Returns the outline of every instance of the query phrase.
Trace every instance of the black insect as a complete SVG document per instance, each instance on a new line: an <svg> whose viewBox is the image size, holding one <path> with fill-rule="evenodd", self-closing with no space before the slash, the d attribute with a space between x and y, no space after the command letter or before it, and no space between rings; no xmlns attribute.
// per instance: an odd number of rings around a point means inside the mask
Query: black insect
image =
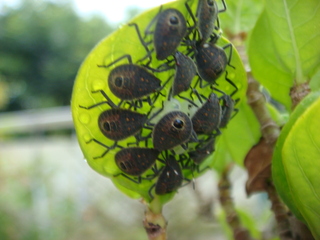
<svg viewBox="0 0 320 240"><path fill-rule="evenodd" d="M161 86L161 81L156 77L152 74L147 71L142 67L137 65L131 64L125 64L117 67L112 70L109 75L108 81L110 90L114 95L123 100L130 100L139 99L152 93L156 92Z"/></svg>
<svg viewBox="0 0 320 240"><path fill-rule="evenodd" d="M228 77L228 73L226 70L227 65L233 68L235 67L230 64L232 57L232 44L228 44L222 47L217 46L214 42L202 44L198 43L196 44L195 59L199 75L201 78L210 84L215 84L217 79L225 72L225 80L235 88L235 89L231 96L235 94L238 90L238 88ZM228 48L230 48L228 58L225 50Z"/></svg>
<svg viewBox="0 0 320 240"><path fill-rule="evenodd" d="M228 123L231 118L231 116L233 112L234 111L239 112L237 111L239 110L234 108L235 103L233 99L232 99L230 95L229 95L226 94L221 97L222 103L222 111L220 125L219 127L221 128L225 128L226 127Z"/></svg>
<svg viewBox="0 0 320 240"><path fill-rule="evenodd" d="M166 165L159 176L158 180L155 186L155 191L157 195L161 195L169 193L174 191L178 189L181 185L183 180L183 176L181 168L179 164L173 156L169 156L167 159Z"/></svg>
<svg viewBox="0 0 320 240"><path fill-rule="evenodd" d="M188 90L192 81L192 80L196 74L197 70L195 65L192 59L189 57L177 51L175 55L176 67L176 68L172 90L172 95L174 96L179 94L184 91Z"/></svg>
<svg viewBox="0 0 320 240"><path fill-rule="evenodd" d="M112 140L117 141L124 139L130 136L134 135L140 131L147 120L147 115L135 112L125 109L110 109L101 113L98 119L98 124L101 131L106 137Z"/></svg>
<svg viewBox="0 0 320 240"><path fill-rule="evenodd" d="M157 124L154 127L152 135L153 142L154 148L160 151L171 149L178 145L180 145L184 143L190 139L193 132L192 123L189 117L184 113L180 111L172 111L167 114L159 120Z"/></svg>
<svg viewBox="0 0 320 240"><path fill-rule="evenodd" d="M155 188L155 193L158 195L163 195L174 191L178 189L182 184L184 177L183 179L183 174L180 166L178 161L174 158L175 157L171 155L166 158L166 164L162 171L161 172L155 185L149 190L149 194L151 195L151 191L154 186Z"/></svg>
<svg viewBox="0 0 320 240"><path fill-rule="evenodd" d="M198 72L201 78L211 84L213 84L225 70L228 63L228 59L226 54L223 48L219 47L214 44L210 43L206 43L202 45L200 44L196 44L195 58L198 69ZM230 46L232 49L232 45L227 45Z"/></svg>
<svg viewBox="0 0 320 240"><path fill-rule="evenodd" d="M209 139L204 142L201 143L196 146L195 150L188 152L189 156L193 161L194 164L196 165L200 165L210 154L214 152L215 148L215 139L214 137L210 137Z"/></svg>
<svg viewBox="0 0 320 240"><path fill-rule="evenodd" d="M219 124L220 126L221 116L221 107L219 101L219 99L215 93L211 93L209 97L206 101L196 112L193 116L192 119L192 123L194 131L199 134L212 134L214 130L218 130ZM199 99L201 100L200 96Z"/></svg>
<svg viewBox="0 0 320 240"><path fill-rule="evenodd" d="M130 23L129 26L134 26L136 29L139 38L142 44L145 48L147 52L147 56L146 56L139 61L141 61L149 57L149 64L151 61L151 54L154 50L156 53L156 58L159 60L164 60L169 56L175 53L178 47L181 43L186 35L188 35L188 31L190 31L195 27L187 27L187 23L185 18L179 10L171 8L166 9L162 11L162 8L160 8L160 12L154 17L145 30L145 35L143 38L138 27L136 23ZM152 42L146 42L145 40L147 35L153 34L153 41L154 49L150 51L148 45ZM190 8L186 2L185 5L192 18L195 20ZM155 23L155 27L154 32L150 30Z"/></svg>
<svg viewBox="0 0 320 240"><path fill-rule="evenodd" d="M212 35L213 31L215 28L219 29L220 25L219 27L218 13L226 11L227 7L225 1L223 0L222 1L224 8L219 10L217 4L215 0L199 0L197 11L196 15L198 20L197 25L202 43L203 43ZM215 27L215 23L217 20L217 27Z"/></svg>
<svg viewBox="0 0 320 240"><path fill-rule="evenodd" d="M128 64L119 65L112 70L109 75L108 80L109 87L112 93L119 98L123 100L130 100L139 99L150 94L155 92L161 88L161 80L156 77L151 73L144 68L139 65L132 63L131 55L124 55L115 61L107 65L99 67L108 67L123 59L123 58L127 58L129 62Z"/></svg>
<svg viewBox="0 0 320 240"><path fill-rule="evenodd" d="M117 152L115 156L115 161L118 167L125 173L132 176L138 176L142 175L145 171L151 168L154 164L160 152L158 150L149 148L133 147L131 148L124 148Z"/></svg>
<svg viewBox="0 0 320 240"><path fill-rule="evenodd" d="M185 18L179 10L170 8L163 11L158 15L157 20L156 26L154 32L154 44L156 55L157 60L164 60L170 55L174 53L184 37L186 36L187 32L187 27Z"/></svg>

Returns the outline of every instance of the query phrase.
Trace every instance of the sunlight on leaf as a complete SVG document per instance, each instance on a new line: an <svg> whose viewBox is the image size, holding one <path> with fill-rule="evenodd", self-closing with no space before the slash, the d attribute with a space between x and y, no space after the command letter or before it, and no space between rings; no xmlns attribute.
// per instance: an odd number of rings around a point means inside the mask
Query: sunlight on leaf
<svg viewBox="0 0 320 240"><path fill-rule="evenodd" d="M116 187L121 191L133 198L143 197L147 202L152 201L148 191L155 183L157 178L150 180L144 180L138 184L120 174L122 173L116 164L114 158L120 147L126 146L130 143L136 143L137 139L133 136L127 137L126 139L117 141L118 146L114 146L115 142L105 137L100 130L98 123L98 118L101 112L112 108L107 104L96 105L107 101L100 91L102 89L115 105L120 104L120 99L115 96L111 91L107 83L108 76L111 70L120 65L128 62L125 58L110 67L98 67L98 65L104 66L110 64L120 57L129 54L132 58L132 62L135 63L146 55L146 50L139 39L137 32L134 27L126 24L119 29L101 41L89 54L79 70L74 86L72 100L72 113L78 139L81 148L89 165L97 172L107 177L111 178ZM237 86L239 90L233 97L242 100L245 95L247 86L246 75L242 62L237 51L233 48L232 58L230 64L236 68L227 66L228 74L228 78ZM129 22L135 23L143 34L152 19L160 12L160 6L143 13ZM135 110L137 113L144 114L149 113L152 109L162 109L162 102L167 100L171 84L166 84L162 90L152 108L147 104ZM193 24L185 5L185 0L183 1L177 1L162 5L161 9L172 8L179 9L189 22ZM229 95L235 89L225 80L224 75L217 79L218 88ZM161 72L155 72L154 75L164 83L174 74L174 69ZM189 169L183 169L184 177L192 176L196 177L202 173L193 172ZM175 192L160 197L159 201L163 204L168 201L174 196ZM151 67L158 66L163 63L157 60L154 53L152 53ZM197 1L193 0L188 0L189 5L195 15L197 5ZM201 89L198 85L197 89L201 94L208 95L212 90L208 88ZM224 46L230 42L226 39L222 37L218 40L217 45ZM150 136L146 141L142 141L140 148L144 144L152 147L152 140ZM184 108L188 108L188 102L179 98L179 104ZM212 160L210 158L200 165L205 167L211 164ZM151 168L142 175L145 177L154 174ZM181 45L178 50L182 52L186 52L186 46ZM157 161L156 165L159 170L163 167L163 163ZM145 40L147 42L152 40L152 35L148 34ZM191 98L187 93L180 93L186 98ZM195 77L193 81L198 81Z"/></svg>
<svg viewBox="0 0 320 240"><path fill-rule="evenodd" d="M239 1L227 1L227 11L220 14L219 18L221 22L221 27L228 32L232 33L234 35L238 34L242 32L247 32L251 30L254 26L262 10L264 5L263 1L257 0L241 0ZM220 10L223 7L219 7Z"/></svg>
<svg viewBox="0 0 320 240"><path fill-rule="evenodd" d="M319 69L320 59L319 57L320 53L320 32L314 30L320 28L320 2L317 0L312 0L307 2L300 0L273 0L266 3L266 8L260 17L250 37L248 49L249 60L252 70L253 76L265 86L271 93L273 98L280 102L290 109L291 103L289 95L289 91L294 83L299 84L310 80L315 73Z"/></svg>
<svg viewBox="0 0 320 240"><path fill-rule="evenodd" d="M320 238L319 222L320 218L320 191L319 187L320 151L320 143L319 120L318 118L320 106L320 92L315 92L310 94L297 106L288 122L283 129L278 140L272 162L272 173L275 185L279 194L295 215L302 220L307 223L315 238Z"/></svg>

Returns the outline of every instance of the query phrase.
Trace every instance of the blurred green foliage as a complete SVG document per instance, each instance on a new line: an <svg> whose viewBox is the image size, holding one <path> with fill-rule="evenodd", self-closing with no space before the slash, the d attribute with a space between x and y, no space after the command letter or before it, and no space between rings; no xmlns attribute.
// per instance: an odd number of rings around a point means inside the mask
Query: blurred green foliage
<svg viewBox="0 0 320 240"><path fill-rule="evenodd" d="M6 111L45 107L49 107L59 105L69 105L70 101L73 82L79 66L86 55L99 40L113 31L113 26L109 24L100 16L93 16L87 19L80 17L73 8L71 2L60 4L51 2L31 0L23 0L18 8L4 8L0 17L0 83L6 86L7 92L3 94L9 97L8 101L1 100L7 104L1 104L0 109Z"/></svg>

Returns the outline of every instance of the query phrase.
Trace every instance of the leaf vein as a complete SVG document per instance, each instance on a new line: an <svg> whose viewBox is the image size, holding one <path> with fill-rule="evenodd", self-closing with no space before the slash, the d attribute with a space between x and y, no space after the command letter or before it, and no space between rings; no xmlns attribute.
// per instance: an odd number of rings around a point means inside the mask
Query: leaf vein
<svg viewBox="0 0 320 240"><path fill-rule="evenodd" d="M306 181L306 182L310 187L310 188L314 194L316 198L317 198L319 202L320 200L320 198L316 192L313 185L312 184L306 174L302 166L301 165L300 158L298 157L296 145L294 143L292 147L294 153L293 155L303 176Z"/></svg>
<svg viewBox="0 0 320 240"><path fill-rule="evenodd" d="M286 19L289 31L290 37L292 41L292 46L294 54L296 64L296 75L295 82L296 80L298 84L299 83L303 81L302 71L301 67L302 65L300 61L300 53L299 53L297 44L296 39L294 33L293 26L291 20L290 12L289 12L286 0L283 0L283 1L285 12Z"/></svg>
<svg viewBox="0 0 320 240"><path fill-rule="evenodd" d="M308 40L302 45L300 45L299 50L304 48L306 45L310 44L311 41L316 38L320 36L320 33L318 33L316 34L310 38L308 38Z"/></svg>
<svg viewBox="0 0 320 240"><path fill-rule="evenodd" d="M305 207L311 211L316 215L319 217L320 217L320 214L310 206L304 203L302 203Z"/></svg>
<svg viewBox="0 0 320 240"><path fill-rule="evenodd" d="M314 140L314 135L312 133L310 127L311 127L310 120L311 122L311 117L309 117L307 121L307 127L308 125L307 130L308 135L311 140L311 141L314 146L318 151L320 154L320 148L317 143L315 139Z"/></svg>
<svg viewBox="0 0 320 240"><path fill-rule="evenodd" d="M311 16L310 14L309 17L304 20L306 21L301 21L300 23L295 26L295 28L297 28L303 25L308 24L308 22L316 16L318 11L320 7L320 1L319 1L317 6L314 10L314 12Z"/></svg>

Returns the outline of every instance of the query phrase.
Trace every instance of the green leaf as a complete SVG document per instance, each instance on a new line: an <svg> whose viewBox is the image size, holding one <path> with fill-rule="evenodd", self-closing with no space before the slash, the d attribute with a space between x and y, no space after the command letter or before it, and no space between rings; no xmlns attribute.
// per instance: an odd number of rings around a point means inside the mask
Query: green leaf
<svg viewBox="0 0 320 240"><path fill-rule="evenodd" d="M107 79L110 72L114 67L128 62L124 59L109 68L99 67L96 65L106 65L113 62L120 57L129 54L132 58L133 63L135 63L147 54L146 50L139 40L137 33L134 27L126 24L112 34L101 41L89 54L80 68L74 85L71 105L73 118L79 143L81 148L88 163L94 170L103 175L110 178L118 189L133 198L143 197L147 202L151 201L149 190L156 182L157 178L150 180L144 180L138 184L120 175L122 172L117 166L114 159L115 154L119 151L119 147L108 149L104 146L112 147L114 142L103 135L98 126L98 117L101 112L111 108L108 104L104 104L88 109L82 108L92 106L107 101L98 90L103 90L110 99L117 105L120 101L111 91L107 83ZM236 68L227 66L228 74L228 78L236 84L239 90L233 97L241 99L245 96L247 85L246 74L241 60L235 48L233 48L232 58L230 64ZM169 82L164 87L152 107L147 104L143 104L142 108L135 109L136 112L144 114L148 113L152 110L162 109L164 100L172 105L178 103L183 112L191 104L181 98L174 99L169 101L168 97L171 85ZM136 23L143 35L146 28L152 20L160 11L160 7L157 7L141 14L132 20L131 23ZM185 6L185 0L183 1L177 1L162 5L162 10L168 8L174 8L179 9L189 22L193 24ZM224 75L217 80L218 88L228 94L232 93L234 89L225 79ZM155 72L154 75L160 79L164 84L174 73L174 69L162 72ZM123 147L128 146L128 143L135 143L137 139L133 136L117 142L117 144ZM163 204L171 199L175 193L157 197L158 202ZM147 140L138 142L140 147L153 147L152 138ZM209 87L205 88L195 87L199 93L208 96L212 89ZM196 172L192 173L191 169L183 169L184 177L194 176L196 177L201 174ZM158 66L164 62L157 60L153 52L152 57L151 67ZM188 3L195 15L197 5L197 1L189 0ZM221 37L217 44L223 46L229 43L228 39ZM210 165L210 158L202 164L201 168ZM143 176L143 178L154 173L150 168ZM190 98L190 94L187 92L179 94L186 98ZM186 52L186 46L181 46L177 49L182 52ZM163 163L157 161L157 169L163 168ZM147 42L152 40L152 35L150 34L145 37ZM194 86L198 77L194 77L192 85ZM180 151L185 151L182 147Z"/></svg>
<svg viewBox="0 0 320 240"><path fill-rule="evenodd" d="M317 0L310 0L306 1L302 0L272 0L267 2L265 11L261 15L250 37L248 48L249 61L252 69L253 76L265 86L271 93L273 98L284 104L290 110L291 104L289 94L290 88L295 84L300 84L310 80L315 73L319 69L320 59L319 57L320 53L320 33L314 29L320 29L320 2Z"/></svg>
<svg viewBox="0 0 320 240"><path fill-rule="evenodd" d="M236 1L227 1L227 11L219 14L219 18L221 23L221 26L225 31L234 35L238 34L242 32L247 32L251 30L254 26L262 10L264 5L263 1L257 0L240 0ZM223 8L223 6L219 6L219 10Z"/></svg>
<svg viewBox="0 0 320 240"><path fill-rule="evenodd" d="M274 106L270 104L267 104L267 107L271 117L275 122L278 126L282 126L287 122L289 117L287 112L283 113L280 113L278 109Z"/></svg>
<svg viewBox="0 0 320 240"><path fill-rule="evenodd" d="M261 135L260 130L260 126L253 112L248 104L245 98L244 101L239 105L239 111L228 125L227 128L222 130L223 132L216 146L216 150L213 155L212 167L216 170L221 173L224 169L225 165L230 162L234 162L243 167L243 162L246 155L253 145L257 143Z"/></svg>
<svg viewBox="0 0 320 240"><path fill-rule="evenodd" d="M294 214L308 225L316 240L320 238L320 231L319 227L320 217L320 190L319 186L320 162L320 126L319 122L320 102L320 92L313 92L300 102L291 115L289 120L281 132L277 143L272 162L272 169L273 179L278 193Z"/></svg>
<svg viewBox="0 0 320 240"><path fill-rule="evenodd" d="M311 80L310 83L310 87L312 91L315 91L320 90L320 68L314 75Z"/></svg>

